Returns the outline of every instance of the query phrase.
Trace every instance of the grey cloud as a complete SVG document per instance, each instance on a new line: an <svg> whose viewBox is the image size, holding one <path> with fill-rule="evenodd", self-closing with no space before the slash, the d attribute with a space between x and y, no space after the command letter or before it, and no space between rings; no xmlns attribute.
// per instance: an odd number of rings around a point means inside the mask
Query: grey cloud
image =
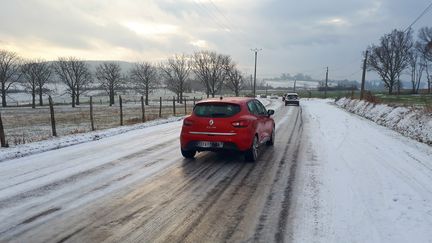
<svg viewBox="0 0 432 243"><path fill-rule="evenodd" d="M394 28L404 28L429 4L428 0L407 1L403 0L356 0L352 1L340 0L325 1L309 0L298 1L286 0L267 0L245 5L234 10L225 8L218 1L214 1L225 14L221 15L209 2L181 0L147 0L164 15L160 16L145 8L146 2L130 1L115 2L120 6L118 11L133 11L133 17L159 23L177 25L183 33L171 34L162 43L153 38L145 38L128 29L116 20L106 21L103 26L94 23L92 12L101 12L107 1L70 1L66 3L37 0L16 1L2 1L0 12L0 48L4 37L13 37L24 42L36 38L56 46L92 51L94 47L93 40L100 41L114 48L121 47L140 54L150 52L171 54L178 53L190 53L198 48L191 46L190 41L205 40L217 51L231 55L246 70L251 69L253 61L250 49L256 47L264 49L260 55L259 75L286 72L294 73L319 67L316 75L320 75L322 66L326 65L343 66L342 71L357 70L359 63L351 64L345 60L361 59L361 53L370 43L378 40L380 36ZM321 21L340 18L349 23L345 25L323 24ZM431 12L416 24L416 28L432 23ZM230 31L223 31L224 27L229 27Z"/></svg>

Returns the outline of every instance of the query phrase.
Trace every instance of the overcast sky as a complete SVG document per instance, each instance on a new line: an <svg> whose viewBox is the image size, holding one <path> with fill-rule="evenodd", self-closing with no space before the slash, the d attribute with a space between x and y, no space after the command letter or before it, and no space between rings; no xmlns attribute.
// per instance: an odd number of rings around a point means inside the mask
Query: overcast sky
<svg viewBox="0 0 432 243"><path fill-rule="evenodd" d="M263 48L259 53L257 74L259 78L276 76L287 72L292 74L303 72L319 78L325 75L325 66L329 66L331 79L360 79L361 52L370 44L377 42L379 37L395 28L404 29L426 8L431 0L302 0L298 1L288 0L68 0L0 0L0 48L14 51L26 58L42 58L53 61L60 56L75 56L90 60L102 60L145 61L158 62L176 53L192 53L197 50L208 49L231 55L244 72L253 73L254 58L250 48ZM427 25L432 27L432 10L414 25L414 30Z"/></svg>

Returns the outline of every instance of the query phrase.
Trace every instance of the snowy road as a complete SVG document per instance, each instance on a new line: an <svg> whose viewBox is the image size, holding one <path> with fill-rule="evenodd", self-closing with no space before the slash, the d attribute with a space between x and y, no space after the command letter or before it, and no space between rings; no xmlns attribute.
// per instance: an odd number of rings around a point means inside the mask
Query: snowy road
<svg viewBox="0 0 432 243"><path fill-rule="evenodd" d="M161 242L245 241L276 242L296 241L301 242L381 242L432 241L432 149L344 111L322 101L302 101L302 107L282 107L276 112L277 134L275 146L263 149L257 163L245 163L241 155L231 154L200 153L195 160L184 160L179 153L179 136L181 121L133 131L103 139L0 163L0 241L33 242ZM271 100L270 106L277 107L280 101Z"/></svg>

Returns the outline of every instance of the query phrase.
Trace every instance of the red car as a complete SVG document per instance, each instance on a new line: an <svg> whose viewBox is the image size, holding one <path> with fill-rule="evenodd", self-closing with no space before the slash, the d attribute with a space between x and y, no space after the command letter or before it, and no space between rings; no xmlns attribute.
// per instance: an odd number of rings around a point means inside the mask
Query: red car
<svg viewBox="0 0 432 243"><path fill-rule="evenodd" d="M256 161L258 154L258 147L263 144L273 145L275 138L275 122L270 116L274 114L274 110L267 110L261 102L253 98L222 98L208 99L197 103L194 108L192 114L184 119L180 139L182 155L186 158L193 158L197 152L206 151L232 150L244 152L246 161Z"/></svg>

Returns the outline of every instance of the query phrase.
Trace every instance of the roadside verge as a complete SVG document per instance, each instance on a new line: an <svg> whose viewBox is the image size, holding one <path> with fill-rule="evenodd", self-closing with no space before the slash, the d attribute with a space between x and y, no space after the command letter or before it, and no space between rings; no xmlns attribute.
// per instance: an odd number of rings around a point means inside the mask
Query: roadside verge
<svg viewBox="0 0 432 243"><path fill-rule="evenodd" d="M83 143L101 139L107 137L113 136L124 133L130 131L168 123L182 120L183 116L179 117L172 117L165 119L160 119L151 121L144 123L113 128L109 129L90 132L86 133L76 134L53 138L50 139L32 143L18 145L14 147L10 148L5 148L0 150L0 162L5 160L22 157L29 155L66 147Z"/></svg>
<svg viewBox="0 0 432 243"><path fill-rule="evenodd" d="M432 113L426 113L420 109L401 107L393 107L388 105L371 103L361 100L353 100L346 98L342 98L335 102L337 106L355 114L359 115L398 132L406 136L427 144L432 145Z"/></svg>

